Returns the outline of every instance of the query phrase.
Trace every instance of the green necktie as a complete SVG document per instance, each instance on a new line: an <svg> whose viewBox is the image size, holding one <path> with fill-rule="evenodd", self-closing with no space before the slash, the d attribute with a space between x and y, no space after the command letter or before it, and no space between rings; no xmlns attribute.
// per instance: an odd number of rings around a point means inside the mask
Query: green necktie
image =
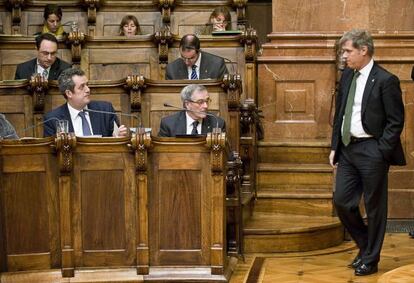
<svg viewBox="0 0 414 283"><path fill-rule="evenodd" d="M348 95L347 100L345 111L343 126L342 141L345 146L347 146L350 142L351 135L350 130L351 126L352 110L353 107L356 90L356 81L360 74L358 71L354 72L354 73L350 88Z"/></svg>

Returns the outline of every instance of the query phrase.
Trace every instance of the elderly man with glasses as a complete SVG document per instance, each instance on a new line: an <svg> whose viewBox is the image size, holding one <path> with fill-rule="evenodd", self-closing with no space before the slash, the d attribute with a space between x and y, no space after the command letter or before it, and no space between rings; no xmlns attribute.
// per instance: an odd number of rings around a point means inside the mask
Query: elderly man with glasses
<svg viewBox="0 0 414 283"><path fill-rule="evenodd" d="M200 40L196 35L192 34L184 35L180 42L179 49L181 58L179 58L167 65L166 70L166 74L165 76L167 80L181 80L186 79L190 80L207 79L222 79L228 72L223 58L200 50Z"/></svg>
<svg viewBox="0 0 414 283"><path fill-rule="evenodd" d="M221 118L207 112L209 104L211 100L208 93L207 89L201 85L192 84L183 88L181 92L181 99L183 103L183 107L187 110L183 110L170 116L164 117L161 121L159 133L158 135L162 137L172 137L184 135L202 135L213 131L213 128L219 127L221 131L225 131L225 121Z"/></svg>

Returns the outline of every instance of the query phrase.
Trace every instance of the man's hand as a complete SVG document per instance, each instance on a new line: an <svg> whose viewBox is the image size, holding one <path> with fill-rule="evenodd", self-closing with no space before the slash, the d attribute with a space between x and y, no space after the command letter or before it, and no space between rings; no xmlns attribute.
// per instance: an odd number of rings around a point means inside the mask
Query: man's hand
<svg viewBox="0 0 414 283"><path fill-rule="evenodd" d="M329 162L332 167L335 168L337 167L337 163L334 164L334 162L335 150L331 150L329 157Z"/></svg>
<svg viewBox="0 0 414 283"><path fill-rule="evenodd" d="M128 130L126 126L125 125L121 125L118 129L117 137L127 137L128 135Z"/></svg>

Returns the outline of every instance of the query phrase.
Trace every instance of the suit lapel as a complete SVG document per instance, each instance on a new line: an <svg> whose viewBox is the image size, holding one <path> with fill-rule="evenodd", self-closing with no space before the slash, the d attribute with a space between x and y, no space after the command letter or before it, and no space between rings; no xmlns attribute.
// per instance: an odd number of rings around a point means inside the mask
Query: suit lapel
<svg viewBox="0 0 414 283"><path fill-rule="evenodd" d="M69 132L74 132L74 128L72 122L72 121L68 107L67 103L66 103L63 108L63 112L62 110L61 115L62 113L61 117L58 117L62 120L67 120L69 125Z"/></svg>
<svg viewBox="0 0 414 283"><path fill-rule="evenodd" d="M374 84L375 86L376 79L377 67L375 63L370 73L366 82L362 99L361 108L361 116L363 115L366 109L368 99L372 91Z"/></svg>
<svg viewBox="0 0 414 283"><path fill-rule="evenodd" d="M55 75L57 72L59 63L59 59L57 57L56 60L52 65L50 69L50 71L48 75L48 79L49 78L55 77Z"/></svg>
<svg viewBox="0 0 414 283"><path fill-rule="evenodd" d="M199 53L202 54L200 62L200 66L199 79L208 79L205 74L209 73L208 72L208 67L207 69L208 61L205 57L205 53L203 52Z"/></svg>
<svg viewBox="0 0 414 283"><path fill-rule="evenodd" d="M201 132L202 134L206 134L210 132L212 132L212 124L211 117L209 116L205 116L207 117L203 119L202 128Z"/></svg>
<svg viewBox="0 0 414 283"><path fill-rule="evenodd" d="M179 71L180 75L179 77L182 77L184 79L188 79L188 69L186 65L182 59L181 62L180 67L178 71Z"/></svg>
<svg viewBox="0 0 414 283"><path fill-rule="evenodd" d="M100 122L100 114L98 113L93 112L89 112L90 121L91 123L92 131L94 135L100 134L103 135L102 131L101 133ZM93 106L92 108L91 105L88 105L88 108L93 110Z"/></svg>

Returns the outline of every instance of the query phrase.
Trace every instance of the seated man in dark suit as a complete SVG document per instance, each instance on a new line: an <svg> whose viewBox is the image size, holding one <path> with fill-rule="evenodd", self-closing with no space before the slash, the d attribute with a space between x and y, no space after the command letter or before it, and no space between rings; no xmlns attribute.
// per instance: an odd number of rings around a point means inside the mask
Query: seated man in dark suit
<svg viewBox="0 0 414 283"><path fill-rule="evenodd" d="M174 137L178 135L190 135L205 134L214 130L212 129L218 126L222 131L225 131L225 121L219 117L207 112L210 99L207 89L204 86L192 84L192 85L185 86L181 92L181 99L183 103L183 107L188 111L183 110L170 116L164 117L161 121L159 133L158 135L162 137Z"/></svg>
<svg viewBox="0 0 414 283"><path fill-rule="evenodd" d="M14 128L11 124L6 118L3 114L0 114L0 139L18 139L18 137Z"/></svg>
<svg viewBox="0 0 414 283"><path fill-rule="evenodd" d="M76 136L83 136L100 135L104 137L117 136L122 137L127 136L127 128L123 125L118 128L118 133L114 132L115 125L117 124L117 118L112 104L104 101L90 101L90 90L88 86L88 81L82 69L72 68L63 71L58 80L59 86L59 90L68 102L47 113L44 117L44 137L51 136L56 134L56 124L57 120L67 120L69 125L69 132L74 132ZM111 113L98 113L99 111Z"/></svg>
<svg viewBox="0 0 414 283"><path fill-rule="evenodd" d="M26 79L30 80L34 74L41 74L45 79L50 80L57 80L62 71L68 68L72 68L70 64L56 57L58 48L58 42L55 36L49 33L39 35L36 39L37 57L33 59L18 65L16 71L15 75L15 79Z"/></svg>
<svg viewBox="0 0 414 283"><path fill-rule="evenodd" d="M179 49L181 57L172 62L167 65L165 78L168 80L176 80L189 79L193 80L200 79L222 79L228 72L223 58L217 56L200 50L200 41L196 35L192 34L184 35L180 42Z"/></svg>

